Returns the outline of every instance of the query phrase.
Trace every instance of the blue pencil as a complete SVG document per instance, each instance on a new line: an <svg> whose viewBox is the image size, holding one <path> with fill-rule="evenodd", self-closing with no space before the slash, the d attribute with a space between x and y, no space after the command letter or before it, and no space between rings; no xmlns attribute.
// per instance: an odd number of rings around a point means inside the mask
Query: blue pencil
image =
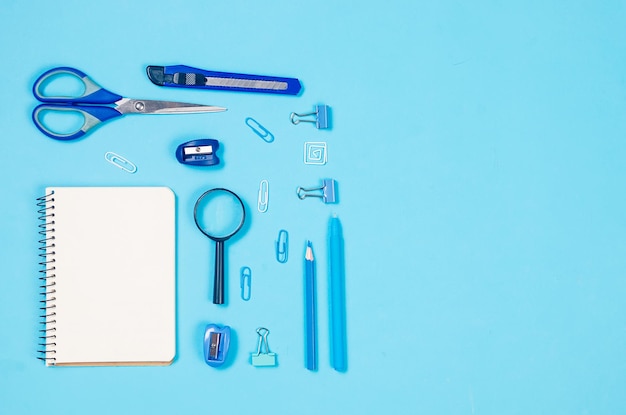
<svg viewBox="0 0 626 415"><path fill-rule="evenodd" d="M315 277L314 273L315 263L311 242L307 241L305 256L305 341L306 345L305 360L305 365L307 369L313 371L317 369L316 332L315 309Z"/></svg>
<svg viewBox="0 0 626 415"><path fill-rule="evenodd" d="M329 225L329 246L330 270L329 295L330 299L329 304L330 330L330 352L331 366L336 370L344 373L347 369L346 319L345 310L344 249L341 223L335 214L330 218Z"/></svg>

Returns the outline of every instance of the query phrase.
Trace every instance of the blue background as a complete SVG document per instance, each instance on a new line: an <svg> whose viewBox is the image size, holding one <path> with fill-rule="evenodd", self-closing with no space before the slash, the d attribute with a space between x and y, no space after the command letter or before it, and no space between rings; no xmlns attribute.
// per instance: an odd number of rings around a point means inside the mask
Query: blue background
<svg viewBox="0 0 626 415"><path fill-rule="evenodd" d="M0 6L0 50L3 62L0 125L2 129L0 327L0 413L243 413L616 414L626 410L625 226L626 128L626 7L624 1L535 1L347 2L141 1L57 2L4 0ZM113 368L47 368L36 359L38 319L37 217L34 200L49 186L165 185L177 194L177 359L171 367ZM39 74L54 66L77 66L106 88L129 97L174 100L226 106L227 113L171 116L128 116L104 125L79 142L62 143L42 136L29 119L36 102L30 88ZM229 246L228 306L211 304L212 245L193 225L193 202L206 188L225 186L241 194L251 213L248 231ZM147 65L183 64L205 69L301 78L305 92L297 97L158 88L143 73ZM337 374L329 365L326 225L331 213L338 214L345 228L349 370ZM318 269L319 372L304 369L302 258L306 238L313 241ZM220 371L203 363L201 339L205 323L229 324L235 331L232 363ZM173 155L178 144L206 136L222 142L223 166L215 170L178 165ZM258 325L270 328L270 348L279 355L279 367L259 370L249 364ZM328 176L339 182L339 205L297 199L295 187L315 185ZM332 106L332 130L289 124L289 113L307 111L320 102ZM327 141L329 162L324 167L303 164L304 141ZM274 259L274 241L280 228L290 231L290 258L284 266ZM253 271L252 299L246 303L238 297L238 271L245 264ZM103 154L114 150L137 164L139 170L133 176L106 163ZM262 142L243 122L251 115L276 135L273 144ZM256 212L257 189L262 178L270 182L270 207L266 214Z"/></svg>

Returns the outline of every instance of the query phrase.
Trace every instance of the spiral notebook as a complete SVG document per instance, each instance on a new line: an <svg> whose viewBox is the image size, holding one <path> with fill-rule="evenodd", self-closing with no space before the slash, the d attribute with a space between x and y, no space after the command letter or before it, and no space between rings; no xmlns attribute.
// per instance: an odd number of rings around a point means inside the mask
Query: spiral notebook
<svg viewBox="0 0 626 415"><path fill-rule="evenodd" d="M169 365L173 360L176 352L175 333L175 196L168 187L47 187L45 196L38 199L41 243L42 317L39 357L49 366Z"/></svg>

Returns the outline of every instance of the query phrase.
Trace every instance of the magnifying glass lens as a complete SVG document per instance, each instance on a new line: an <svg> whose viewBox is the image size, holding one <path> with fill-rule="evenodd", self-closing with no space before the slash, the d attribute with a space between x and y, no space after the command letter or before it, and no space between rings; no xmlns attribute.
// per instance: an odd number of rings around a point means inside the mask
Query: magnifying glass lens
<svg viewBox="0 0 626 415"><path fill-rule="evenodd" d="M213 239L222 239L227 238L236 232L240 227L244 213L242 207L241 202L233 193L226 191L215 191L208 194L199 201L196 210L196 221L198 226Z"/></svg>

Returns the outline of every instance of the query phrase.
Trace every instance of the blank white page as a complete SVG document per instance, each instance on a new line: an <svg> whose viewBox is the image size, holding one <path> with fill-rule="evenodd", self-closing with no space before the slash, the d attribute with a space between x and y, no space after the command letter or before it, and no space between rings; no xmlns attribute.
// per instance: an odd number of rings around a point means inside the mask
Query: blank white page
<svg viewBox="0 0 626 415"><path fill-rule="evenodd" d="M166 365L171 363L176 353L175 334L175 197L170 188L162 187L48 187L47 194L54 192L47 206L54 206L54 224L48 225L48 236L54 235L54 247L49 249L54 262L54 293L49 295L55 322L47 325L56 328L54 344L48 346L47 356L56 358L48 365Z"/></svg>

